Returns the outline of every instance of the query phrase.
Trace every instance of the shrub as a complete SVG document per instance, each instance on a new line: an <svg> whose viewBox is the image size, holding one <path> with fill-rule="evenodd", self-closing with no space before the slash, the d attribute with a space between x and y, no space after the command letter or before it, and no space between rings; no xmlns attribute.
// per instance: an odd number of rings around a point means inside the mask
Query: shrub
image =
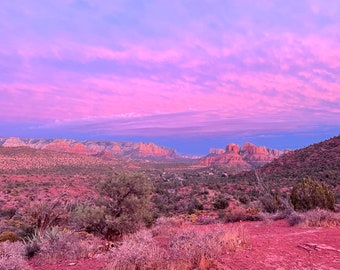
<svg viewBox="0 0 340 270"><path fill-rule="evenodd" d="M187 209L187 213L190 214L194 214L196 210L202 210L204 209L203 204L196 198L192 198L194 199L191 199L188 205Z"/></svg>
<svg viewBox="0 0 340 270"><path fill-rule="evenodd" d="M31 258L35 256L40 251L40 247L38 243L39 242L33 241L29 241L25 243L25 255L27 258Z"/></svg>
<svg viewBox="0 0 340 270"><path fill-rule="evenodd" d="M170 234L162 235L157 235L157 238L153 237L151 232L146 230L142 230L125 238L121 246L109 253L108 259L113 262L108 265L108 270L134 269L216 269L214 263L222 254L232 251L247 244L243 228L239 227L228 229L224 226L220 225L215 225L208 229L202 230L196 227L182 228L178 228Z"/></svg>
<svg viewBox="0 0 340 270"><path fill-rule="evenodd" d="M63 201L61 197L49 202L40 202L32 204L24 210L24 215L26 224L40 231L43 231L54 226L56 226L66 222L68 218L68 213L67 206L66 202Z"/></svg>
<svg viewBox="0 0 340 270"><path fill-rule="evenodd" d="M310 178L305 178L302 182L298 183L293 187L290 199L295 211L307 211L313 209L320 208L325 209L334 210L335 201L333 192L329 190L327 186L323 183L318 182Z"/></svg>
<svg viewBox="0 0 340 270"><path fill-rule="evenodd" d="M239 201L244 204L248 204L250 202L250 198L247 194L243 194L239 197Z"/></svg>
<svg viewBox="0 0 340 270"><path fill-rule="evenodd" d="M214 210L215 209L226 209L229 205L229 201L226 199L221 197L217 197L213 203Z"/></svg>
<svg viewBox="0 0 340 270"><path fill-rule="evenodd" d="M144 225L149 224L152 217L150 210L150 197L152 188L151 183L145 176L138 174L112 174L109 178L103 179L99 182L97 188L102 198L94 204L96 205L87 205L79 206L73 213L73 219L77 226L81 229L102 235L109 240L115 240L120 238L123 234L135 232Z"/></svg>
<svg viewBox="0 0 340 270"><path fill-rule="evenodd" d="M69 231L61 230L57 227L53 227L43 233L37 231L33 237L25 241L26 251L26 257L32 257L37 255L38 259L44 262L55 262L55 261L72 259L73 260L87 257L89 253L95 253L98 249L101 244L94 237L85 239L79 234Z"/></svg>
<svg viewBox="0 0 340 270"><path fill-rule="evenodd" d="M0 233L0 242L3 242L8 241L13 242L20 241L20 237L16 234L13 232L7 231Z"/></svg>
<svg viewBox="0 0 340 270"><path fill-rule="evenodd" d="M6 209L0 209L0 217L8 217L6 218L11 219L16 213L17 209L15 208L8 208Z"/></svg>
<svg viewBox="0 0 340 270"><path fill-rule="evenodd" d="M9 242L4 242L0 244L0 270L27 270L31 269L28 264L24 257L24 246L22 243L18 242L13 243Z"/></svg>
<svg viewBox="0 0 340 270"><path fill-rule="evenodd" d="M260 203L261 201L263 209L265 212L272 213L276 213L279 208L280 202L279 197L278 195L270 194L266 194L260 198Z"/></svg>
<svg viewBox="0 0 340 270"><path fill-rule="evenodd" d="M243 229L239 227L238 228L228 229L221 225L217 225L208 230L199 230L193 227L185 229L174 235L171 239L169 245L171 261L177 265L188 264L189 269L206 269L213 266L212 264L214 260L217 260L220 256L226 252L235 250L239 247L244 246L246 242ZM174 269L179 269L176 265Z"/></svg>
<svg viewBox="0 0 340 270"><path fill-rule="evenodd" d="M335 192L334 196L335 198L335 202L336 204L340 204L340 189L337 189Z"/></svg>
<svg viewBox="0 0 340 270"><path fill-rule="evenodd" d="M290 226L294 226L300 224L303 220L303 219L302 215L296 212L292 212L286 219L288 223Z"/></svg>
<svg viewBox="0 0 340 270"><path fill-rule="evenodd" d="M256 208L250 208L246 209L242 207L232 207L234 208L229 208L223 214L220 214L220 216L224 222L229 222L248 221L252 221L261 220L259 213Z"/></svg>
<svg viewBox="0 0 340 270"><path fill-rule="evenodd" d="M151 232L146 230L142 230L138 232L125 238L123 244L117 249L110 253L109 258L113 262L109 264L107 268L110 270L141 269L165 269L166 255L165 251L156 245L156 243L152 236Z"/></svg>

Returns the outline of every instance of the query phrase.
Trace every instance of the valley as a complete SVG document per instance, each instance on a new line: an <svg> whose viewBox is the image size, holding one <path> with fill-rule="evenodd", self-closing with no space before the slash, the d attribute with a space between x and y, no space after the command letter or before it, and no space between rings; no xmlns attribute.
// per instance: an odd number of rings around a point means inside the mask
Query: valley
<svg viewBox="0 0 340 270"><path fill-rule="evenodd" d="M104 231L95 227L84 227L79 214L87 209L100 209L106 204L99 183L111 178L128 176L137 179L136 185L145 178L150 185L149 209L146 216L148 227L161 218L174 218L183 225L173 227L174 233L184 226L193 226L199 230L205 226L216 226L220 223L227 225L245 221L244 227L248 236L249 246L238 247L231 257L223 255L219 261L214 259L201 269L239 269L243 266L249 269L260 269L262 264L256 264L252 267L248 258L267 251L262 243L283 233L292 240L279 250L289 248L293 250L291 254L309 254L297 247L303 238L295 242L292 237L298 228L289 226L285 220L290 217L289 197L293 186L305 177L323 181L334 193L336 203L340 203L340 136L327 140L299 150L282 152L248 144L240 148L230 143L225 150L213 150L208 156L198 159L184 159L178 156L174 150L155 151L159 146L152 146L151 150L133 144L100 142L107 147L92 152L78 145L93 145L89 149L96 149L92 143L81 143L58 140L58 145L52 141L1 139L0 154L0 194L1 214L0 227L2 232L10 231L22 238L29 237L35 229L46 231L56 228L71 230L84 230L88 232L87 241L105 242ZM61 263L58 269L86 269L87 265L96 264L93 269L101 269L108 264L101 260L101 255L96 256L97 264L87 254L69 259L77 262L78 268ZM32 269L41 269L42 259L48 265L43 269L53 269L51 258L45 258L38 252L31 262ZM307 262L308 256L294 263L286 261L289 257L280 258L287 263L286 267L315 266L316 262ZM337 261L334 257L330 262L325 261L318 266L330 269L336 269ZM315 238L302 240L308 243L317 239L321 245L326 244L335 248L334 243L321 241L314 233ZM334 229L319 232L329 234L339 238L339 226ZM120 145L123 149L119 155L112 153L113 145ZM39 227L37 218L41 213L45 213L41 222L46 222L46 227ZM85 215L99 215L91 210ZM335 218L333 224L340 224L340 219ZM325 251L331 257L337 252ZM265 240L257 236L260 230ZM275 241L272 251L280 243ZM275 236L270 234L271 227L275 232ZM274 252L271 257L281 256ZM241 164L235 166L235 160ZM243 167L246 159L248 165ZM230 258L237 259L233 263ZM142 187L146 182L141 182Z"/></svg>

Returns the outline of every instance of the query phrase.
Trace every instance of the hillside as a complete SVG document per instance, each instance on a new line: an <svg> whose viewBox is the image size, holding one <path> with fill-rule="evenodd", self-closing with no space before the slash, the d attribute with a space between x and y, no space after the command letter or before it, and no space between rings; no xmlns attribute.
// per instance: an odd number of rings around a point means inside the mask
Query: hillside
<svg viewBox="0 0 340 270"><path fill-rule="evenodd" d="M61 153L48 150L33 149L28 147L20 146L22 147L0 147L0 174L17 174L15 175L23 174L47 174L60 175L71 174L69 175L78 174L91 175L108 170L103 168L106 168L112 166L123 166L129 162L122 160L114 160L106 161L102 159L90 156L71 153Z"/></svg>
<svg viewBox="0 0 340 270"><path fill-rule="evenodd" d="M298 181L306 177L311 177L317 180L324 181L333 186L334 188L340 185L340 136L337 136L322 142L317 143L301 149L289 152L267 164L257 169L258 175L265 181L275 187L291 186ZM242 181L246 180L250 182L256 182L256 178L254 170L247 172L243 172L237 175L230 177L237 181Z"/></svg>
<svg viewBox="0 0 340 270"><path fill-rule="evenodd" d="M118 159L104 160L100 158L90 156L71 153L61 153L48 150L33 149L28 147L0 147L0 204L1 208L14 207L19 209L34 201L45 201L52 200L62 194L66 194L69 200L74 200L87 198L97 196L93 187L98 178L106 177L112 169L125 169L138 166L130 160Z"/></svg>

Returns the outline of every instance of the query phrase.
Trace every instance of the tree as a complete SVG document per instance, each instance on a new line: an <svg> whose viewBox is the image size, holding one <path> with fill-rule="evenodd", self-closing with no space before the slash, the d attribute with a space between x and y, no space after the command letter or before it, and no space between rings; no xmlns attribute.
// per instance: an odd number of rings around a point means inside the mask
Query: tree
<svg viewBox="0 0 340 270"><path fill-rule="evenodd" d="M327 209L334 210L335 201L333 191L329 190L325 183L321 183L316 181L311 178L307 178L293 186L292 192L290 198L292 204L295 210L300 211L305 211L317 208Z"/></svg>
<svg viewBox="0 0 340 270"><path fill-rule="evenodd" d="M98 193L102 197L92 206L85 206L79 207L76 211L75 217L78 223L89 232L95 232L104 235L107 239L112 240L126 233L131 233L137 230L144 224L150 222L152 216L150 209L150 200L152 188L151 182L143 175L139 174L114 173L105 179L100 180L97 186Z"/></svg>

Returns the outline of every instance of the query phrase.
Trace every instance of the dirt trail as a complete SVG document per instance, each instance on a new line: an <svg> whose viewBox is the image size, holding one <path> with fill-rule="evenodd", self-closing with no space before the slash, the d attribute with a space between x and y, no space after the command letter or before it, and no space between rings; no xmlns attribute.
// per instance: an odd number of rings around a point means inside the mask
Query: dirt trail
<svg viewBox="0 0 340 270"><path fill-rule="evenodd" d="M324 228L312 228L292 227L288 226L284 220L267 223L259 222L246 222L241 224L244 228L249 243L249 247L243 250L238 250L221 258L216 269L227 270L254 270L259 269L296 270L340 270L340 227ZM97 259L91 259L78 262L75 266L70 266L65 263L50 265L37 266L32 269L37 270L98 270L103 269L105 263ZM235 225L226 224L226 227Z"/></svg>
<svg viewBox="0 0 340 270"><path fill-rule="evenodd" d="M222 269L297 269L338 270L340 269L340 227L326 228L311 228L289 227L285 221L277 221L266 224L260 223L248 223L244 225L251 245L248 249L236 251L232 256L226 257L222 259L223 265L220 265Z"/></svg>

